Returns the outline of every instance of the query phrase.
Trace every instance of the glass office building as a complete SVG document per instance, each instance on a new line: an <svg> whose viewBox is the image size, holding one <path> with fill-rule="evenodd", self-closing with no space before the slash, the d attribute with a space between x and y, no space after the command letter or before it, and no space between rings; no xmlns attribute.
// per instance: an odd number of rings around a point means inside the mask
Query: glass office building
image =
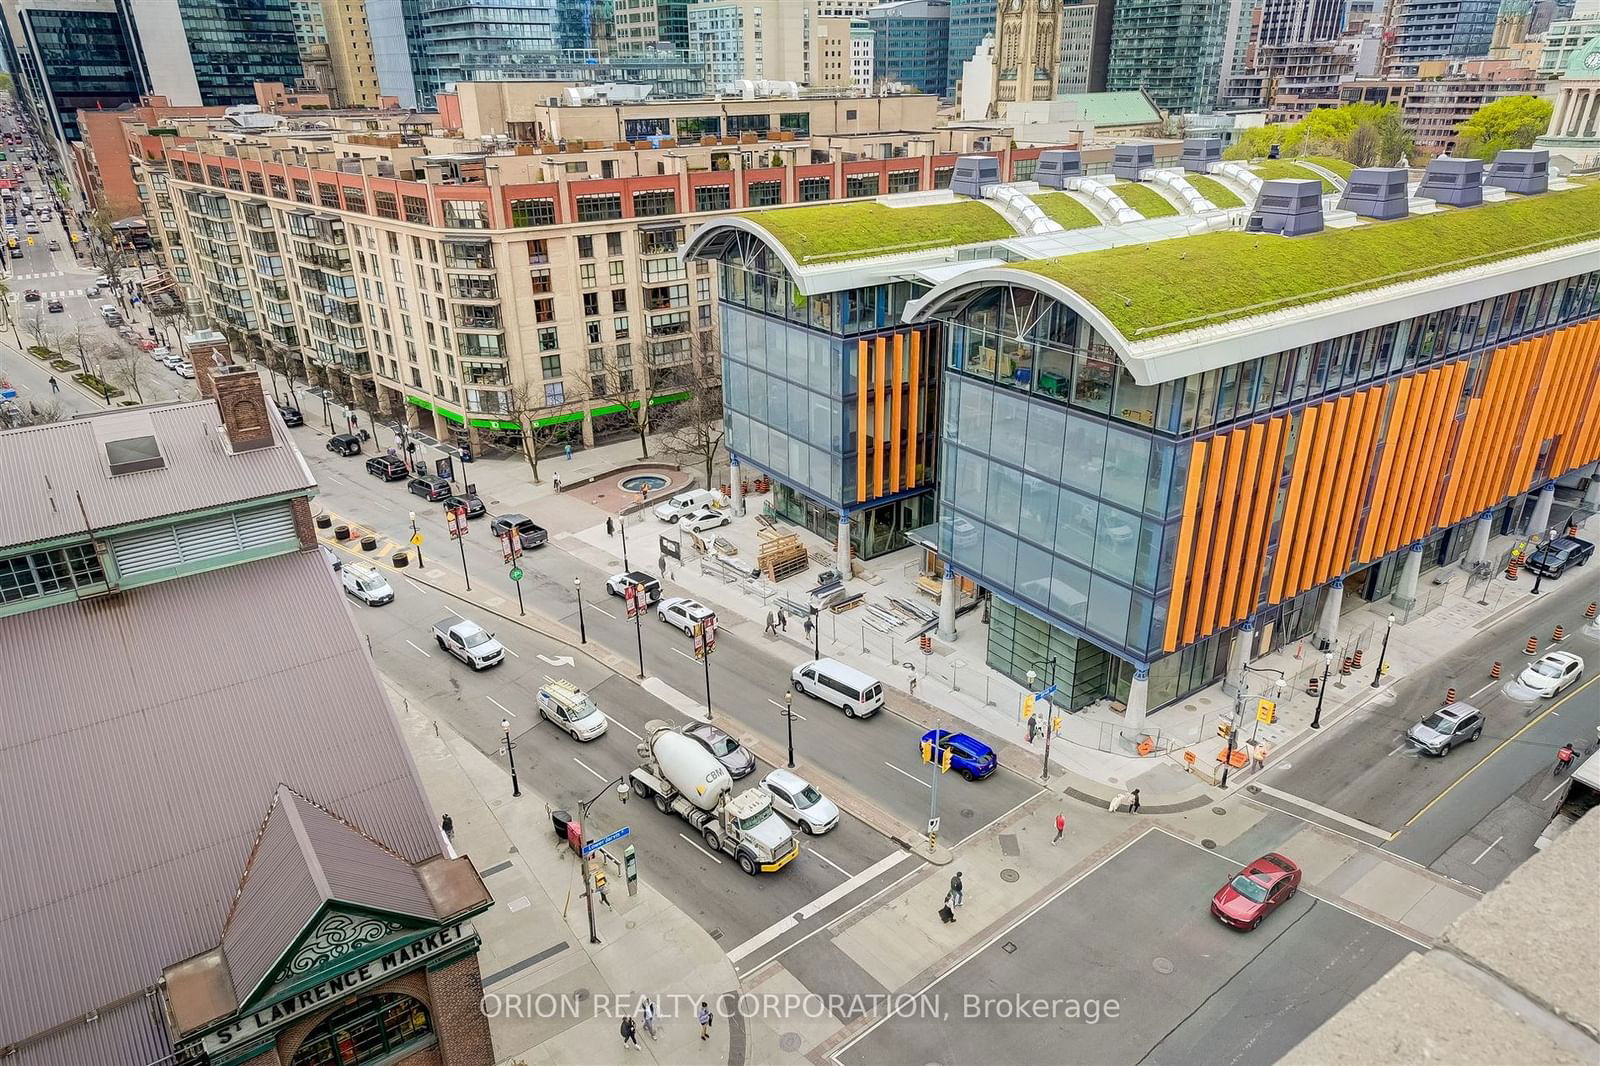
<svg viewBox="0 0 1600 1066"><path fill-rule="evenodd" d="M994 36L997 20L997 0L950 0L948 42L945 87L941 95L950 98L955 96L957 83L962 79L962 64L972 59L984 36Z"/></svg>
<svg viewBox="0 0 1600 1066"><path fill-rule="evenodd" d="M1221 69L1224 33L1229 4L1210 0L1117 0L1113 8L1111 37L1105 87L1109 91L1146 90L1160 109L1177 113L1210 111L1216 99Z"/></svg>
<svg viewBox="0 0 1600 1066"><path fill-rule="evenodd" d="M289 0L176 0L202 103L208 106L227 106L256 103L253 84L258 81L277 81L291 86L303 74Z"/></svg>
<svg viewBox="0 0 1600 1066"><path fill-rule="evenodd" d="M865 13L873 35L873 72L875 82L900 84L934 95L944 95L949 79L948 63L950 52L951 4L945 0L898 0L871 8Z"/></svg>
<svg viewBox="0 0 1600 1066"><path fill-rule="evenodd" d="M0 27L5 34L8 66L16 76L18 90L37 97L36 103L63 139L81 140L76 113L81 109L113 109L127 103L136 103L143 91L133 59L132 45L115 11L108 6L101 8L22 8L17 12L25 39L13 42L10 19L0 19Z"/></svg>

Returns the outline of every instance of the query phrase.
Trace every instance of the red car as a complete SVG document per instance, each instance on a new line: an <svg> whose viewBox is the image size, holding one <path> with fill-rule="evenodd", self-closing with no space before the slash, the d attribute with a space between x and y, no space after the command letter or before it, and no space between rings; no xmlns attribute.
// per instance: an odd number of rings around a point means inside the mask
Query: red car
<svg viewBox="0 0 1600 1066"><path fill-rule="evenodd" d="M1295 895L1302 878L1302 872L1294 862L1279 854L1268 853L1250 863L1216 892L1211 903L1211 913L1225 924L1242 929L1254 929L1269 914Z"/></svg>

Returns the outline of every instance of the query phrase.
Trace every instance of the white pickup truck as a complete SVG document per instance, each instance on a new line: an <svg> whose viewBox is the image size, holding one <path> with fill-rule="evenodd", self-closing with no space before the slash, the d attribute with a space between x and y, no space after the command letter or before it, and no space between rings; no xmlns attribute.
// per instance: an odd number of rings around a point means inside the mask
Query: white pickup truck
<svg viewBox="0 0 1600 1066"><path fill-rule="evenodd" d="M497 639L475 622L458 618L448 618L434 624L433 631L438 646L474 669L481 670L497 664L505 658L505 649Z"/></svg>

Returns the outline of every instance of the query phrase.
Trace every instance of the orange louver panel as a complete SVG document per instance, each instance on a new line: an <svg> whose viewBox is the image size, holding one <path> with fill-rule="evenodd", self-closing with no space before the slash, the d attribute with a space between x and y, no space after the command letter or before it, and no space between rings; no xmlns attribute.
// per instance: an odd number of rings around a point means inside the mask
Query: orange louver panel
<svg viewBox="0 0 1600 1066"><path fill-rule="evenodd" d="M920 483L917 460L920 435L921 387L920 363L922 355L921 342L922 330L912 330L911 334L909 380L907 407L907 431L905 437L904 482L902 487L908 489Z"/></svg>
<svg viewBox="0 0 1600 1066"><path fill-rule="evenodd" d="M1455 414L1460 405L1461 386L1468 364L1465 359L1444 368L1439 396L1432 421L1433 432L1425 447L1412 495L1413 502L1408 509L1408 524L1397 544L1410 544L1424 535L1431 526L1439 497L1444 457L1456 427Z"/></svg>
<svg viewBox="0 0 1600 1066"><path fill-rule="evenodd" d="M1358 395L1356 399L1365 401L1361 410L1352 417L1360 422L1352 458L1352 470L1341 506L1337 537L1328 576L1342 574L1352 561L1357 529L1357 518L1363 497L1373 477L1373 457L1378 420L1382 417L1388 386L1378 386Z"/></svg>
<svg viewBox="0 0 1600 1066"><path fill-rule="evenodd" d="M1393 450L1393 466L1387 492L1382 502L1380 517L1370 556L1376 558L1388 552L1407 502L1405 493L1409 485L1422 430L1422 423L1437 393L1438 377L1437 370L1416 374L1397 437L1391 437L1390 446Z"/></svg>
<svg viewBox="0 0 1600 1066"><path fill-rule="evenodd" d="M868 499L867 459L868 455L868 399L869 373L868 342L864 339L858 342L858 368L857 431L856 435L857 455L856 465L857 479L856 500L861 503Z"/></svg>
<svg viewBox="0 0 1600 1066"><path fill-rule="evenodd" d="M1343 533L1347 502L1353 489L1364 481L1366 474L1364 470L1357 472L1355 464L1368 398L1366 389L1351 396L1343 414L1344 427L1342 443L1331 466L1332 481L1325 499L1327 510L1321 536L1316 567L1307 586L1312 587L1325 581L1333 574L1343 570L1337 564L1338 547Z"/></svg>
<svg viewBox="0 0 1600 1066"><path fill-rule="evenodd" d="M1320 512L1309 528L1301 553L1300 588L1309 588L1319 583L1326 568L1326 558L1331 554L1333 527L1336 517L1334 503L1345 484L1344 478L1347 470L1349 444L1354 434L1352 414L1354 397L1340 397L1332 406L1332 419L1323 461L1318 468L1321 474L1317 497Z"/></svg>
<svg viewBox="0 0 1600 1066"><path fill-rule="evenodd" d="M1210 569L1218 490L1227 449L1225 435L1216 435L1213 439L1207 455L1205 479L1200 488L1199 496L1192 504L1199 509L1200 515L1191 567L1191 584L1198 582L1198 589L1192 589L1186 601L1182 643L1186 644L1194 640L1200 623L1202 606L1205 599L1205 591L1211 580Z"/></svg>
<svg viewBox="0 0 1600 1066"><path fill-rule="evenodd" d="M1210 557L1205 571L1209 576L1205 584L1197 636L1207 634L1215 629L1221 601L1234 575L1232 570L1234 559L1230 547L1235 509L1231 505L1236 495L1242 463L1246 434L1242 428L1227 433L1227 459L1224 470L1215 492L1208 494L1208 500L1214 500L1217 511L1215 531L1208 549Z"/></svg>
<svg viewBox="0 0 1600 1066"><path fill-rule="evenodd" d="M875 434L873 462L873 497L882 496L884 492L885 454L887 443L887 365L887 338L879 336L875 343Z"/></svg>
<svg viewBox="0 0 1600 1066"><path fill-rule="evenodd" d="M1279 558L1288 560L1292 567L1285 585L1285 595L1293 595L1305 589L1310 570L1307 547L1315 540L1315 530L1326 517L1320 513L1327 479L1326 460L1328 443L1335 433L1337 420L1336 404L1331 402L1318 405L1319 416L1314 437L1311 441L1302 440L1302 446L1310 445L1309 464L1306 471L1306 497L1297 520L1293 538L1287 541L1280 535Z"/></svg>
<svg viewBox="0 0 1600 1066"><path fill-rule="evenodd" d="M1198 523L1200 489L1203 481L1208 443L1199 439L1192 444L1183 507L1166 625L1162 645L1167 652L1177 647L1192 588L1190 576L1196 530Z"/></svg>
<svg viewBox="0 0 1600 1066"><path fill-rule="evenodd" d="M1390 500L1389 488L1393 482L1398 459L1398 446L1407 411L1411 406L1416 378L1406 377L1398 381L1395 402L1391 407L1385 428L1383 450L1367 516L1363 527L1357 559L1364 561L1373 557Z"/></svg>
<svg viewBox="0 0 1600 1066"><path fill-rule="evenodd" d="M1232 530L1226 548L1225 563L1229 568L1228 576L1221 584L1216 624L1213 629L1230 626L1237 620L1242 588L1249 582L1248 557L1246 546L1255 531L1252 522L1255 496L1260 489L1261 452L1265 436L1265 424L1257 422L1245 430L1243 463L1238 481L1229 483L1227 487L1233 490ZM1229 502L1225 495L1224 506Z"/></svg>
<svg viewBox="0 0 1600 1066"><path fill-rule="evenodd" d="M1301 414L1301 420L1292 471L1288 486L1285 512L1281 523L1268 602L1275 605L1283 598L1292 552L1285 550L1292 543L1292 531L1296 524L1305 498L1305 474L1309 464L1310 439L1314 432L1317 408L1308 406Z"/></svg>
<svg viewBox="0 0 1600 1066"><path fill-rule="evenodd" d="M1235 620L1247 617L1253 613L1261 595L1262 583L1261 569L1281 479L1284 434L1289 422L1288 416L1279 416L1267 422L1265 439L1257 475L1257 487L1250 519L1250 536L1244 544L1245 560Z"/></svg>
<svg viewBox="0 0 1600 1066"><path fill-rule="evenodd" d="M904 333L897 333L893 335L892 368L889 387L891 391L890 422L889 437L885 443L889 454L889 493L898 492L901 486L901 467L904 395L903 384L903 370L905 354Z"/></svg>

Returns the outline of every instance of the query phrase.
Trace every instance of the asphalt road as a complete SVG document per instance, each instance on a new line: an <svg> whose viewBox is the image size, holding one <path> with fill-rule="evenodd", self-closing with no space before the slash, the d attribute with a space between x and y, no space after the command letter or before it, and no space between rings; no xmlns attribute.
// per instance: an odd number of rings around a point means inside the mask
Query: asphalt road
<svg viewBox="0 0 1600 1066"><path fill-rule="evenodd" d="M880 1023L834 1057L841 1063L883 1064L948 1062L1031 1063L1272 1063L1415 948L1411 942L1302 891L1251 933L1225 927L1208 913L1210 896L1239 864L1159 832L1150 832L935 980L905 1014ZM941 1017L921 1017L921 1008L936 1004ZM1030 1016L1018 1016L1018 1002L1030 1003Z"/></svg>

